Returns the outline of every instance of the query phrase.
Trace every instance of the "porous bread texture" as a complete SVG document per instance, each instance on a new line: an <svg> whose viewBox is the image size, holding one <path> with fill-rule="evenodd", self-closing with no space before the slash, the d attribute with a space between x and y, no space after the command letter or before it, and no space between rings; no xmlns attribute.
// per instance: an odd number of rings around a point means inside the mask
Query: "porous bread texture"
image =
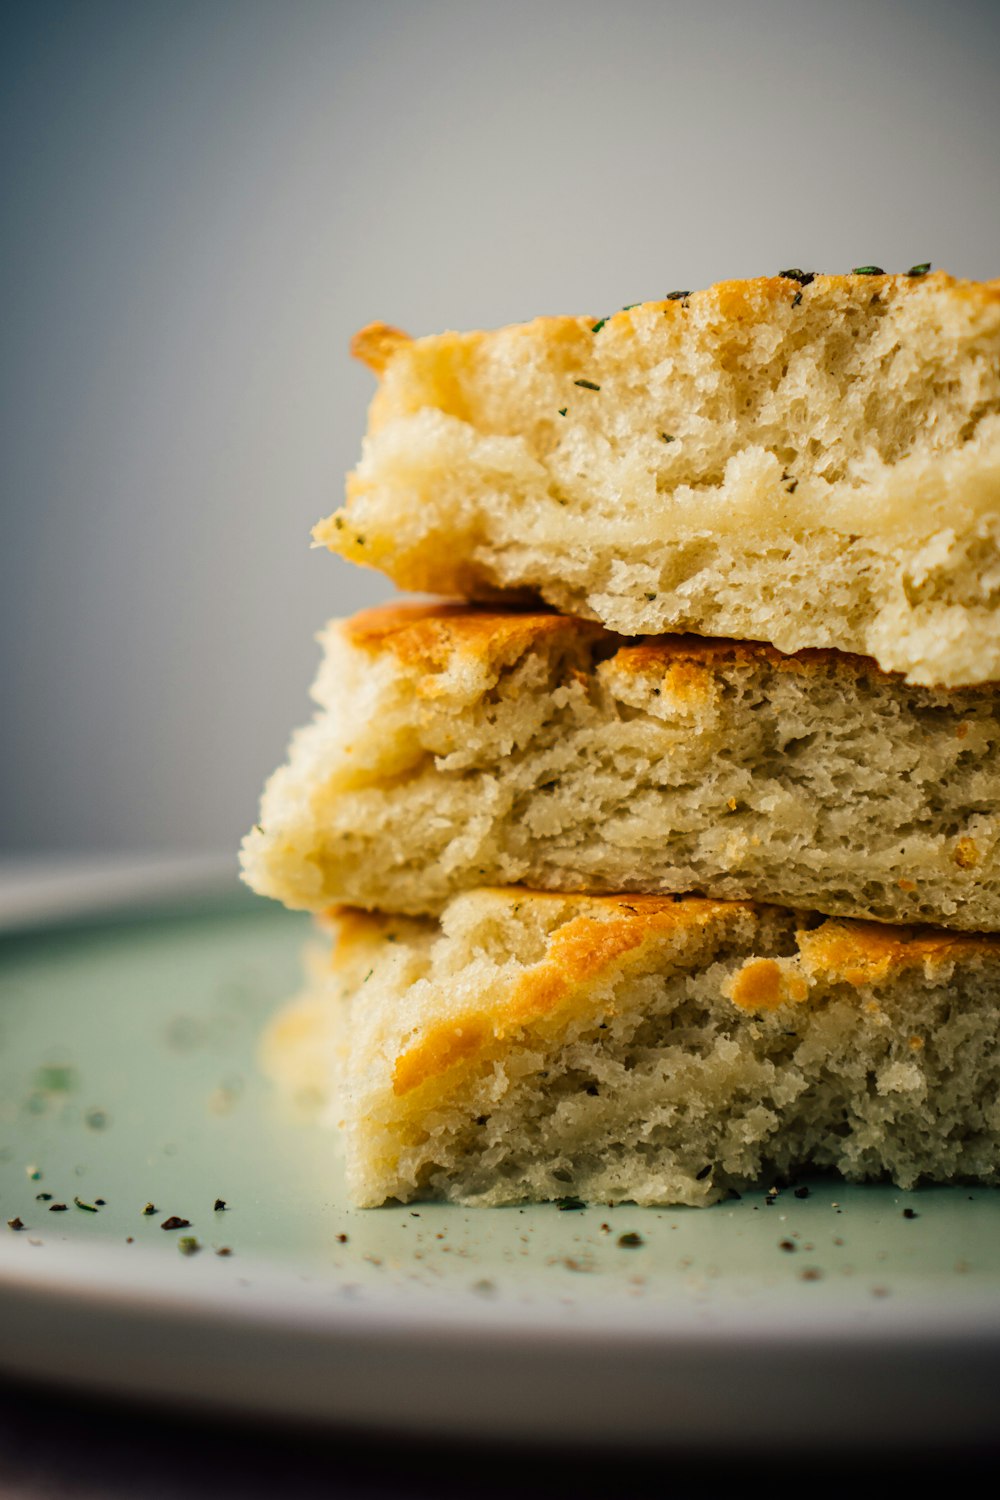
<svg viewBox="0 0 1000 1500"><path fill-rule="evenodd" d="M607 319L552 317L488 333L450 333L414 340L379 324L357 336L356 350L381 376L361 460L348 482L347 507L316 526L315 540L357 562L381 569L402 587L484 600L514 589L628 635L684 631L770 641L784 651L827 646L868 655L915 683L953 685L1000 679L1000 282L974 283L936 273L924 276L817 276L806 285L784 278L726 282L681 299L637 305Z"/></svg>
<svg viewBox="0 0 1000 1500"><path fill-rule="evenodd" d="M323 712L293 739L288 764L274 774L264 793L260 823L243 844L244 876L256 891L309 910L340 903L414 914L434 913L462 889L504 884L568 891L702 892L720 898L754 898L836 914L987 930L1000 929L1000 692L994 687L939 690L904 685L863 659L822 651L787 657L766 646L675 637L631 644L593 624L551 614L501 613L460 607L395 605L328 627L325 659L314 691Z"/></svg>
<svg viewBox="0 0 1000 1500"><path fill-rule="evenodd" d="M481 891L458 896L436 923L344 912L333 966L309 1013L277 1020L264 1044L265 1065L289 1081L288 1044L325 1061L333 1102L329 1118L343 1127L350 1195L359 1206L434 1197L483 1206L572 1195L604 1202L707 1205L770 1174L831 1167L854 1181L887 1175L904 1189L922 1180L996 1182L1000 1165L1000 939L818 919L771 907L690 899L565 897L525 892Z"/></svg>

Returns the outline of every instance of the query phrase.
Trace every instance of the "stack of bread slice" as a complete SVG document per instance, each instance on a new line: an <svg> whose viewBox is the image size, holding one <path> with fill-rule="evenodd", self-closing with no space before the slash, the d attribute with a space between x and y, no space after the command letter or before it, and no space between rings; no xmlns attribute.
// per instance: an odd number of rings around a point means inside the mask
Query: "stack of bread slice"
<svg viewBox="0 0 1000 1500"><path fill-rule="evenodd" d="M327 627L314 721L296 734L243 849L244 876L256 890L315 914L332 939L302 995L268 1031L267 1066L292 1087L319 1090L344 1134L350 1192L359 1205L436 1196L476 1204L567 1198L706 1205L774 1173L831 1167L854 1179L998 1181L1000 1160L1000 283L964 283L917 266L907 275L785 273L629 307L609 318L552 317L500 331L412 339L381 325L359 334L355 348L381 378L345 508L317 526L316 540L408 587L467 602L400 602Z"/></svg>

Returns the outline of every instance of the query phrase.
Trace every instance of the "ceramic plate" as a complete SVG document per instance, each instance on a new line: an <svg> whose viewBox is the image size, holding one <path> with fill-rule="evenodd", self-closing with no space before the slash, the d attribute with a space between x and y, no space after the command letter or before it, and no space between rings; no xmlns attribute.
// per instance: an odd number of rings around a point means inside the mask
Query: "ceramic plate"
<svg viewBox="0 0 1000 1500"><path fill-rule="evenodd" d="M31 922L0 937L0 1365L7 1371L103 1390L298 1417L452 1434L690 1444L983 1439L992 1434L1000 1359L1000 1198L968 1186L903 1193L889 1186L850 1187L818 1177L768 1196L765 1188L709 1210L539 1206L478 1210L426 1204L356 1212L345 1201L335 1138L288 1107L255 1071L255 1043L266 1016L295 989L308 923L227 886L184 888L174 874L168 895L151 900L148 878L98 911L99 884L62 919L34 904Z"/></svg>

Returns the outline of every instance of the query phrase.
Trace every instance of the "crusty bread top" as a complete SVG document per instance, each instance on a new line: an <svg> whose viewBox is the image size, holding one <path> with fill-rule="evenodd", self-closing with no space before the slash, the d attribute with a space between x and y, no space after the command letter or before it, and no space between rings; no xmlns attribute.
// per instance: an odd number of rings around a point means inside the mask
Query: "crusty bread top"
<svg viewBox="0 0 1000 1500"><path fill-rule="evenodd" d="M350 348L351 354L365 364L377 375L381 375L396 352L402 346L412 342L411 336L403 331L381 322L373 322L360 330L352 337Z"/></svg>
<svg viewBox="0 0 1000 1500"><path fill-rule="evenodd" d="M795 275L721 285L627 308L609 318L548 317L490 332L446 333L413 340L380 324L362 332L355 347L380 374L360 460L347 482L347 505L316 525L314 541L359 564L383 570L402 588L487 601L542 599L562 612L594 619L630 637L684 631L771 641L784 651L827 646L867 655L922 686L978 684L1000 677L997 613L1000 530L1000 282L964 282L945 275Z"/></svg>
<svg viewBox="0 0 1000 1500"><path fill-rule="evenodd" d="M698 291L633 304L601 319L591 315L543 316L498 330L430 335L418 341L398 328L376 321L357 331L351 342L351 353L381 378L396 358L405 358L410 346L417 342L428 345L433 341L483 341L502 333L544 338L554 344L596 332L631 333L643 314L652 311L662 314L678 328L684 328L683 315L694 301L702 310L709 309L713 325L732 325L734 333L768 322L776 311L786 309L790 301L808 294L811 300L829 297L842 301L845 296L861 308L876 300L923 297L929 289L939 293L945 290L970 313L1000 312L1000 279L983 282L958 279L942 271L924 274L836 275L777 276L727 280Z"/></svg>
<svg viewBox="0 0 1000 1500"><path fill-rule="evenodd" d="M543 463L576 421L601 432L612 447L637 435L624 427L630 411L643 430L657 412L672 429L656 444L659 487L718 485L718 465L754 441L777 453L784 437L789 445L787 483L808 488L810 472L853 487L851 467L877 456L890 466L919 449L929 452L961 447L1000 406L1000 281L974 282L935 272L922 275L822 275L731 280L694 292L629 306L608 317L548 316L488 331L446 332L415 338L385 324L373 323L355 335L351 348L380 378L369 414L369 435L429 408L487 435L509 435L526 441L535 460ZM814 410L810 392L801 389L802 349L826 349L838 369L839 396L832 396L828 380ZM316 539L362 562L371 560L351 536L346 512L319 525ZM870 345L870 357L863 371L855 357ZM878 398L858 400L870 388ZM349 500L358 486L349 478Z"/></svg>
<svg viewBox="0 0 1000 1500"><path fill-rule="evenodd" d="M894 927L872 922L830 919L816 929L797 932L799 952L794 965L787 959L760 958L749 961L734 975L725 992L742 1009L759 1012L774 1009L787 1002L801 1002L808 997L810 978L846 984L857 990L886 981L907 969L922 967L928 972L939 972L957 961L976 953L1000 958L1000 936L952 932L930 927Z"/></svg>
<svg viewBox="0 0 1000 1500"><path fill-rule="evenodd" d="M393 1066L393 1092L402 1096L459 1066L469 1066L525 1030L557 1028L607 1002L607 983L625 968L638 972L699 966L704 960L698 949L699 937L727 937L748 950L748 959L723 986L723 992L739 1009L761 1013L808 1000L814 985L846 984L861 994L919 966L929 977L944 975L955 963L977 958L1000 962L1000 936L956 933L928 927L890 928L874 923L832 919L795 931L796 953L777 958L752 956L756 930L795 915L760 903L716 901L700 897L612 896L571 896L513 888L482 890L457 898L450 909L487 925L534 919L549 930L543 957L524 964L514 982L483 995L478 1006L466 1006L409 1037ZM368 950L364 962L372 962L383 941L395 943L401 928L399 919L342 908L331 915L346 945L334 959L338 968L357 961L358 946ZM422 924L404 922L401 926L419 930Z"/></svg>
<svg viewBox="0 0 1000 1500"><path fill-rule="evenodd" d="M404 668L441 671L453 656L475 657L487 664L518 657L536 645L560 636L586 643L600 640L615 652L615 668L627 674L657 676L673 664L688 663L704 669L735 663L765 664L803 676L821 667L884 679L900 675L884 673L873 659L827 648L808 648L787 655L766 642L732 640L684 634L649 637L631 642L594 622L541 609L499 609L462 603L401 601L373 607L337 623L348 644L374 654L392 654Z"/></svg>
<svg viewBox="0 0 1000 1500"><path fill-rule="evenodd" d="M442 670L454 656L474 657L488 664L518 657L537 643L562 635L584 641L602 638L617 639L599 625L545 610L494 610L456 603L395 602L358 613L339 624L344 638L353 646L375 654L392 654L404 667L422 670Z"/></svg>
<svg viewBox="0 0 1000 1500"><path fill-rule="evenodd" d="M558 1028L592 1001L594 987L617 970L640 961L652 950L675 949L682 952L686 936L742 916L751 917L767 909L750 902L723 903L696 897L568 897L547 893L500 889L475 893L481 903L499 900L511 917L530 904L544 903L559 923L549 937L544 959L527 967L499 1003L431 1024L396 1060L393 1072L393 1092L403 1095L523 1031L553 1024Z"/></svg>

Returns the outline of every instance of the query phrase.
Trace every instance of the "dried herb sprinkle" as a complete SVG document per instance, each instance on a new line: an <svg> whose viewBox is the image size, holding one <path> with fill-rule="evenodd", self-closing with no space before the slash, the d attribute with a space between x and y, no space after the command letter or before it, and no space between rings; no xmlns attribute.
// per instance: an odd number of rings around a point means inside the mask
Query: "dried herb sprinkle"
<svg viewBox="0 0 1000 1500"><path fill-rule="evenodd" d="M597 321L592 327L591 331L595 334L599 332L605 325L607 321L606 317Z"/></svg>
<svg viewBox="0 0 1000 1500"><path fill-rule="evenodd" d="M851 274L862 276L877 276L886 274L883 268L875 265L865 265L852 268Z"/></svg>
<svg viewBox="0 0 1000 1500"><path fill-rule="evenodd" d="M72 1092L75 1086L76 1072L71 1066L63 1065L47 1065L36 1070L35 1080L37 1088L45 1092Z"/></svg>
<svg viewBox="0 0 1000 1500"><path fill-rule="evenodd" d="M910 267L906 274L910 277L920 277L927 274L931 269L931 262L919 263Z"/></svg>
<svg viewBox="0 0 1000 1500"><path fill-rule="evenodd" d="M574 1195L555 1199L557 1208L561 1212L584 1210L586 1207L585 1202Z"/></svg>
<svg viewBox="0 0 1000 1500"><path fill-rule="evenodd" d="M164 1230L173 1230L190 1227L190 1221L178 1216L170 1216L159 1226Z"/></svg>
<svg viewBox="0 0 1000 1500"><path fill-rule="evenodd" d="M585 379L578 379L573 382L576 386L587 390L598 391L601 389L600 385Z"/></svg>
<svg viewBox="0 0 1000 1500"><path fill-rule="evenodd" d="M618 1246L624 1248L636 1248L640 1247L645 1243L639 1233L629 1232L619 1236L617 1242Z"/></svg>

